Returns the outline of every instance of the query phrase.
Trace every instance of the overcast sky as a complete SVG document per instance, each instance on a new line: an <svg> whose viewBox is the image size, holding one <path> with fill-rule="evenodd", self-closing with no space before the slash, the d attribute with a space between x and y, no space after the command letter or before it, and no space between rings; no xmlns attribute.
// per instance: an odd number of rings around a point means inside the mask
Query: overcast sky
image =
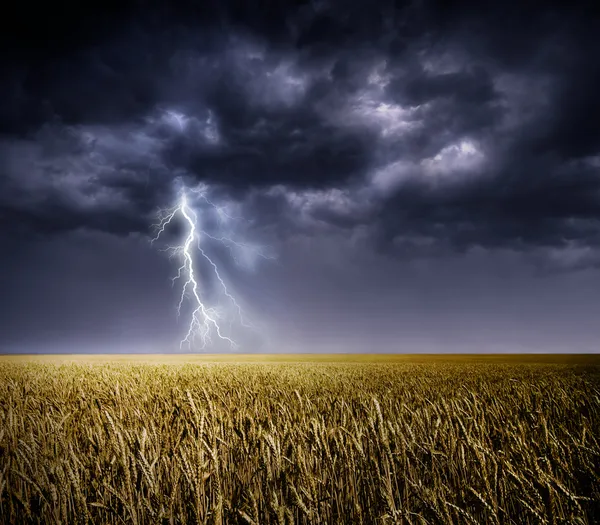
<svg viewBox="0 0 600 525"><path fill-rule="evenodd" d="M0 351L176 351L188 328L191 303L185 302L179 320L176 314L181 282L170 284L180 264L161 249L184 238L185 223L175 220L160 242L150 245L158 209L173 207L183 186L203 185L212 202L236 218L225 221L226 234L237 241L263 247L272 257L234 258L234 250L206 242L230 290L256 329L250 330L224 318L224 329L232 328L241 351L487 352L504 351L597 352L600 330L600 23L592 3L552 9L530 2L463 2L444 8L431 1L214 1L201 8L127 4L114 13L82 6L73 11L58 1L41 8L25 4L3 20L0 94ZM207 304L221 299L205 264L199 277ZM199 217L209 208L197 201Z"/></svg>

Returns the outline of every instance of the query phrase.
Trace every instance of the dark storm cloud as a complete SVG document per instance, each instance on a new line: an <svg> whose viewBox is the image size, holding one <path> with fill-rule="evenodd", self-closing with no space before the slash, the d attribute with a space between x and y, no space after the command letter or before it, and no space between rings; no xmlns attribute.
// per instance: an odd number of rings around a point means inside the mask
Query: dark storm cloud
<svg viewBox="0 0 600 525"><path fill-rule="evenodd" d="M395 80L389 88L400 92L399 98L403 99L412 104L419 104L438 99L445 98L464 103L474 104L474 106L487 104L496 98L490 73L482 68L473 68L473 70L449 73L435 74L421 70L407 80L401 79Z"/></svg>
<svg viewBox="0 0 600 525"><path fill-rule="evenodd" d="M563 6L546 6L541 2L526 2L521 5L514 5L473 3L468 10L449 10L445 31L470 52L473 60L486 64L498 71L512 72L528 77L544 77L547 81L543 95L549 100L545 114L534 125L540 129L521 146L538 152L555 152L569 158L598 154L600 130L597 119L591 117L600 113L598 98L595 94L600 83L600 66L596 57L600 49L598 34L600 13L594 2L577 2Z"/></svg>
<svg viewBox="0 0 600 525"><path fill-rule="evenodd" d="M282 183L306 187L335 185L362 174L368 169L372 152L376 146L375 134L329 122L320 114L318 107L334 88L331 81L324 78L324 72L300 68L294 56L255 49L242 41L231 43L233 49L226 50L209 65L195 57L190 59L186 70L190 83L203 76L209 67L212 78L203 82L204 96L201 100L214 116L218 136L212 144L200 141L193 133L184 133L170 145L166 155L170 165L184 169L199 179L216 183L236 189Z"/></svg>
<svg viewBox="0 0 600 525"><path fill-rule="evenodd" d="M522 9L509 6L486 8L466 2L445 7L432 3L312 2L214 3L195 13L175 5L141 12L125 5L116 20L106 15L96 24L66 17L53 31L60 36L43 49L3 36L11 47L0 103L0 217L30 231L53 232L84 227L118 233L146 230L150 214L158 205L168 205L175 176L208 183L246 202L252 215L271 224L279 221L315 232L331 227L351 229L367 227L388 244L419 237L451 250L473 246L553 246L572 241L595 245L594 227L599 217L598 156L600 152L597 87L600 82L595 18L582 7L548 9L529 3Z"/></svg>
<svg viewBox="0 0 600 525"><path fill-rule="evenodd" d="M404 187L386 203L382 214L383 234L390 240L397 236L413 236L439 240L462 251L474 246L525 248L529 246L556 246L575 241L581 242L597 247L600 239L598 232L600 210L598 168L580 162L557 169L551 159L544 163L538 159L528 165L526 158L517 163L503 167L499 173L449 189L445 187L437 188L417 183Z"/></svg>
<svg viewBox="0 0 600 525"><path fill-rule="evenodd" d="M171 176L157 160L154 151L160 145L153 137L133 129L88 128L84 130L62 126L46 125L30 138L0 140L0 170L4 176L0 180L0 217L5 230L14 236L56 233L84 228L115 233L127 233L147 230L148 216L171 195Z"/></svg>
<svg viewBox="0 0 600 525"><path fill-rule="evenodd" d="M585 19L582 11L562 12L512 12L492 12L486 17L476 13L466 13L453 30L457 41L472 46L472 59L476 67L458 72L435 74L421 72L410 81L392 83L399 97L419 103L445 101L435 119L441 130L454 129L454 134L478 138L487 146L486 159L475 172L478 176L459 178L456 184L430 185L421 180L408 183L385 203L381 231L386 239L416 236L464 250L472 246L509 247L525 249L537 246L580 246L597 247L600 206L600 129L594 115L599 114L598 99L593 93L600 84L597 54L600 49L595 18ZM527 26L533 18L541 20L539 29L533 30Z"/></svg>
<svg viewBox="0 0 600 525"><path fill-rule="evenodd" d="M123 2L114 10L102 4L18 4L0 19L0 310L0 345L9 340L22 350L31 341L95 346L179 339L183 325L173 326L180 289L170 287L175 263L147 242L157 209L172 205L178 182L207 184L213 201L246 220L225 225L249 243L259 243L278 260L232 261L227 250L214 249L223 278L257 325L263 325L275 351L296 346L313 349L333 344L336 348L414 350L519 348L594 348L598 339L597 302L600 221L599 28L593 5L545 6L541 3L348 1L230 1L154 3L153 7ZM160 240L168 244L182 233L174 223ZM239 262L251 264L252 274L242 272Z"/></svg>

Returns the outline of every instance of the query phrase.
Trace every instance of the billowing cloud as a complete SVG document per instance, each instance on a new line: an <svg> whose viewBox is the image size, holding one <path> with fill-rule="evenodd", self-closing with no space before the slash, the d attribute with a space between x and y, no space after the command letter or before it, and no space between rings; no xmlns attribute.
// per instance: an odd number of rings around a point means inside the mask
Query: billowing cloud
<svg viewBox="0 0 600 525"><path fill-rule="evenodd" d="M594 89L599 74L593 22L582 10L544 11L535 29L517 12L466 6L443 10L430 2L375 8L367 2L323 2L247 12L232 9L227 3L194 17L176 7L157 15L123 12L118 24L107 20L86 36L64 21L70 52L56 42L40 52L29 54L14 41L0 103L0 217L19 217L18 230L43 233L82 228L118 233L144 232L155 209L169 202L175 177L203 183L241 203L263 228L278 221L292 229L319 230L369 228L384 248L387 239L392 252L398 238L416 236L448 249L502 245L524 250L532 246L567 247L571 241L595 246L593 229L598 217L598 163L600 132L594 112L598 104Z"/></svg>
<svg viewBox="0 0 600 525"><path fill-rule="evenodd" d="M147 243L158 208L172 205L177 181L204 185L229 215L244 217L244 233L279 255L243 277L224 252L220 267L238 296L270 330L276 348L324 346L363 350L476 349L560 345L589 349L598 339L597 307L600 216L599 29L591 6L465 2L451 4L428 1L384 2L335 0L235 2L226 0L204 4L201 10L171 1L151 8L125 2L113 11L80 6L18 4L3 18L0 95L0 321L4 340L76 341L107 336L113 341L178 339L169 261ZM53 23L32 24L32 16Z"/></svg>

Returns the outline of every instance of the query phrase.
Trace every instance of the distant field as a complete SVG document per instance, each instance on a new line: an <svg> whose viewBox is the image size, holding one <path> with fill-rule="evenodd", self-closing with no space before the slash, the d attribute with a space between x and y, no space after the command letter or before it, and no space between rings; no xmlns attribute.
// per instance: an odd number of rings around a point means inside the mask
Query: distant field
<svg viewBox="0 0 600 525"><path fill-rule="evenodd" d="M130 363L135 364L159 364L252 363L285 363L304 362L327 363L418 363L436 361L460 363L466 362L511 363L520 363L600 365L600 354L338 354L309 354L238 354L234 353L216 354L197 354L186 353L182 354L0 354L0 363L37 363L60 364L69 363L92 364Z"/></svg>
<svg viewBox="0 0 600 525"><path fill-rule="evenodd" d="M0 520L5 523L320 523L324 524L413 523L573 523L600 523L600 355L551 355L439 356L411 355L184 355L120 355L0 356Z"/></svg>

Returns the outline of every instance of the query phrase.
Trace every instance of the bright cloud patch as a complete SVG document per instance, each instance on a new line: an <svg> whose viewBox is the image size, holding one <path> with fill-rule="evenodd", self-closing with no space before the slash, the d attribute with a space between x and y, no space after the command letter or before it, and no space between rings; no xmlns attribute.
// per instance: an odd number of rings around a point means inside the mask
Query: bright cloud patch
<svg viewBox="0 0 600 525"><path fill-rule="evenodd" d="M467 172L476 169L481 166L485 158L484 154L473 141L467 140L463 140L457 143L447 146L440 150L438 154L431 158L424 159L421 163L425 173L429 175L446 175L458 172Z"/></svg>
<svg viewBox="0 0 600 525"><path fill-rule="evenodd" d="M269 189L267 195L271 197L283 197L298 222L306 226L322 224L322 219L325 215L329 218L336 217L341 219L345 217L359 217L370 210L372 203L369 198L370 196L364 188L346 189L331 188L324 190L294 190L278 185Z"/></svg>
<svg viewBox="0 0 600 525"><path fill-rule="evenodd" d="M169 109L159 113L158 116L152 115L146 118L147 126L145 132L151 135L161 131L164 139L165 131L174 138L179 135L183 135L199 139L201 143L214 144L220 143L220 135L217 123L214 114L211 110L207 109L195 115L185 114L179 111Z"/></svg>
<svg viewBox="0 0 600 525"><path fill-rule="evenodd" d="M365 125L377 129L383 137L399 134L416 129L420 126L419 114L420 106L410 107L404 107L398 104L390 103L375 99L368 94L362 94L351 101L350 106L346 115L346 119L349 124L354 124Z"/></svg>
<svg viewBox="0 0 600 525"><path fill-rule="evenodd" d="M398 187L400 184L416 174L418 170L418 166L409 161L400 160L391 163L383 167L376 170L369 178L370 184L378 194L384 196Z"/></svg>

